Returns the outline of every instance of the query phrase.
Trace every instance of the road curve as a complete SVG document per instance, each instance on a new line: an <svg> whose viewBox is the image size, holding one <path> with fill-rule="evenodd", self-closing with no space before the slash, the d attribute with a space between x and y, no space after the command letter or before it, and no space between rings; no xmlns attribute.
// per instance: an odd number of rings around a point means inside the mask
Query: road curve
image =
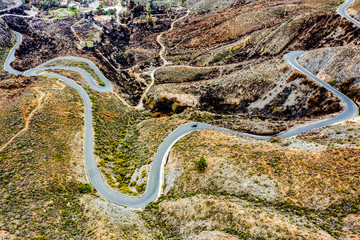
<svg viewBox="0 0 360 240"><path fill-rule="evenodd" d="M77 90L83 100L85 112L85 128L84 151L85 165L88 177L92 185L100 195L113 202L122 205L132 207L143 207L158 198L161 192L161 188L163 179L163 168L171 148L181 138L195 130L207 129L211 129L264 140L269 140L274 137L285 138L293 137L301 133L311 130L339 123L350 119L357 115L358 109L356 105L346 96L321 80L297 63L296 59L306 52L291 52L284 57L291 65L329 90L339 97L345 106L344 110L339 113L333 118L299 126L274 136L265 136L243 133L202 123L198 123L196 128L192 127L192 123L181 125L170 134L166 138L159 147L155 155L149 176L147 189L144 195L140 197L132 197L113 190L107 185L98 168L94 156L94 143L91 102L89 96L83 88L73 80L57 74L51 73L44 73L44 71L54 69L62 69L75 71L82 75L92 89L102 92L110 92L113 88L112 84L90 60L82 58L68 56L66 57L58 57L27 71L23 73L13 69L10 64L15 58L14 56L16 48L20 45L22 39L21 34L14 32L19 40L11 50L5 62L4 67L6 71L17 75L22 74L26 76L45 76L58 78ZM105 83L105 87L98 86L90 74L83 70L78 68L68 67L46 67L47 64L62 59L87 62Z"/></svg>
<svg viewBox="0 0 360 240"><path fill-rule="evenodd" d="M12 68L10 64L15 60L15 52L17 48L18 48L22 41L22 36L21 34L17 32L12 32L16 34L17 39L16 43L10 51L5 61L4 66L4 70L12 74L16 75L20 75L23 73L19 71Z"/></svg>
<svg viewBox="0 0 360 240"><path fill-rule="evenodd" d="M345 108L333 118L324 120L317 121L309 124L300 125L300 127L296 127L287 131L281 133L276 136L282 138L287 138L291 137L296 136L307 131L315 129L340 123L353 118L358 115L358 108L356 104L348 97L328 84L324 82L309 71L303 67L299 65L296 59L300 56L306 53L305 51L295 51L287 54L284 57L289 63L291 65L299 71L311 78L319 84L335 94L343 103L345 106Z"/></svg>
<svg viewBox="0 0 360 240"><path fill-rule="evenodd" d="M16 3L15 6L8 8L0 10L0 14L2 12L9 11L18 7L22 5L22 1L20 0L15 0Z"/></svg>
<svg viewBox="0 0 360 240"><path fill-rule="evenodd" d="M344 17L348 20L350 21L358 27L360 27L360 23L346 14L346 11L349 6L356 1L354 0L348 0L340 6L339 7L337 10L337 11L340 15Z"/></svg>

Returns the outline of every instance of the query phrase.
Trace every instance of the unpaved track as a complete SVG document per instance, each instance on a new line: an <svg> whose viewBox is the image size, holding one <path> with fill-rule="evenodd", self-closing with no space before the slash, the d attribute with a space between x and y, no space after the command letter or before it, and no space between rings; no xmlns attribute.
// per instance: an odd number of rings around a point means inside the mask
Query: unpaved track
<svg viewBox="0 0 360 240"><path fill-rule="evenodd" d="M166 49L165 45L162 43L161 39L166 32L169 32L174 29L174 25L178 22L183 20L184 19L189 15L190 11L191 10L187 10L187 13L183 16L173 22L169 30L158 35L156 39L159 44L161 47L161 49L159 53L160 57L163 62L163 65L159 67L153 69L150 73L151 78L151 82L142 95L138 104L135 108L139 109L143 109L143 101L149 91L154 84L155 82L155 76L154 76L156 71L170 64L172 64L171 63L167 61L163 55Z"/></svg>
<svg viewBox="0 0 360 240"><path fill-rule="evenodd" d="M29 123L34 114L35 114L42 105L42 102L45 96L45 94L41 91L37 89L37 91L40 95L40 98L36 101L38 102L36 108L33 110L31 112L27 117L24 111L24 113L25 125L23 129L22 129L18 132L7 142L0 147L0 152L4 149L16 138L21 134L28 130L29 126Z"/></svg>

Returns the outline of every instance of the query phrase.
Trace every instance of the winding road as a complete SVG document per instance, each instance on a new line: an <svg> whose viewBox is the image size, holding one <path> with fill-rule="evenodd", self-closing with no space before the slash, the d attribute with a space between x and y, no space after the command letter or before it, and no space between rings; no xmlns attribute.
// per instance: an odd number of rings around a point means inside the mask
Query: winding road
<svg viewBox="0 0 360 240"><path fill-rule="evenodd" d="M20 33L14 32L18 39L16 43L9 53L4 65L4 69L9 72L16 75L33 76L45 76L57 78L68 84L76 90L80 95L83 101L85 112L85 128L84 151L85 165L88 177L92 185L101 196L115 203L126 206L140 208L145 206L159 197L161 193L161 187L163 183L163 169L172 146L179 140L188 134L195 130L208 129L212 129L224 132L232 133L237 135L265 140L269 140L275 137L284 138L290 138L307 131L339 123L354 118L358 113L358 108L354 102L346 96L321 80L297 63L296 59L306 52L301 51L293 52L286 55L285 59L295 68L335 94L344 103L345 107L342 111L332 118L298 126L281 133L275 136L265 136L248 134L214 126L202 123L198 123L197 128L191 127L192 123L181 125L170 134L166 138L159 147L154 159L149 176L147 189L144 195L140 197L132 197L113 190L107 185L101 174L94 157L94 142L91 101L85 90L78 84L75 81L55 73L44 73L45 70L57 69L70 70L75 71L82 75L92 89L101 92L111 92L113 89L113 85L101 72L94 63L87 59L69 56L65 57L58 57L25 72L21 72L12 68L10 64L15 58L15 51L22 41L22 37ZM71 67L47 67L46 65L54 61L63 59L86 62L106 84L104 87L99 86L90 74L82 69ZM349 0L339 7L339 13L350 20L345 12L346 8L355 0ZM160 39L162 35L159 35L158 41L162 48L160 56L162 56L165 46L161 43ZM359 23L352 19L354 24L360 27ZM165 59L163 66L169 64ZM154 77L152 73L153 81L154 83Z"/></svg>
<svg viewBox="0 0 360 240"><path fill-rule="evenodd" d="M20 0L15 0L15 5L11 7L4 9L0 10L0 13L3 12L9 11L16 8L21 6L22 5L22 1Z"/></svg>

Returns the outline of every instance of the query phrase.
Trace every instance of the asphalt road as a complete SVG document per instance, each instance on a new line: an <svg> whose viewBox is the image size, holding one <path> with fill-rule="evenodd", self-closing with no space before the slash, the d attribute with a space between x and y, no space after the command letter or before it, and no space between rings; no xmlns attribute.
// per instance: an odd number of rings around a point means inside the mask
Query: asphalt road
<svg viewBox="0 0 360 240"><path fill-rule="evenodd" d="M358 27L360 27L360 23L346 14L346 10L351 4L355 2L355 0L347 0L345 3L338 7L337 12L348 20L350 21Z"/></svg>
<svg viewBox="0 0 360 240"><path fill-rule="evenodd" d="M92 185L101 196L115 203L122 205L136 208L145 206L159 197L163 180L163 168L165 164L171 148L176 142L186 135L196 130L207 129L214 129L219 131L231 133L247 137L251 137L264 140L269 140L274 137L284 138L288 138L296 136L301 133L311 130L339 123L354 118L358 113L358 106L343 94L321 80L298 64L296 60L298 56L300 56L306 52L291 52L284 57L291 65L326 88L331 91L339 97L345 105L345 109L332 118L298 126L274 136L264 136L248 134L197 122L197 127L192 127L192 123L185 124L180 126L169 135L167 137L159 147L154 159L149 176L147 189L144 195L137 197L128 196L113 190L107 185L100 172L95 161L94 154L94 143L91 102L89 96L83 88L74 81L58 74L48 73L44 73L45 70L54 69L62 69L75 71L82 75L92 89L102 92L110 92L113 88L112 84L90 60L82 58L67 56L69 57L59 57L49 61L23 73L11 68L10 64L14 59L15 50L21 44L21 34L15 33L19 39L16 44L11 50L5 62L4 66L5 70L16 75L23 74L26 76L45 76L58 78L77 90L83 100L85 112L85 128L84 151L85 165L88 177ZM45 65L51 62L63 59L87 62L105 83L105 87L98 86L90 74L83 70L78 68L68 67L46 67ZM347 4L354 1L348 1L344 4Z"/></svg>
<svg viewBox="0 0 360 240"><path fill-rule="evenodd" d="M337 124L353 118L358 115L358 108L356 104L349 98L345 95L328 84L324 82L309 71L298 64L296 59L300 56L307 52L304 51L296 51L288 53L284 58L295 68L315 81L320 85L324 87L332 92L344 103L345 107L342 111L332 118L303 125L294 128L281 133L276 136L282 138L286 138L293 137L310 130L317 129L323 127Z"/></svg>
<svg viewBox="0 0 360 240"><path fill-rule="evenodd" d="M15 52L17 48L18 48L22 41L22 36L20 33L12 31L15 33L17 38L17 42L16 43L10 51L5 61L4 66L4 70L10 73L17 75L21 75L23 73L19 71L12 68L10 64L11 64L11 62L15 60Z"/></svg>
<svg viewBox="0 0 360 240"><path fill-rule="evenodd" d="M15 0L15 2L16 4L12 7L0 10L0 14L2 12L9 11L22 5L22 1L20 0Z"/></svg>

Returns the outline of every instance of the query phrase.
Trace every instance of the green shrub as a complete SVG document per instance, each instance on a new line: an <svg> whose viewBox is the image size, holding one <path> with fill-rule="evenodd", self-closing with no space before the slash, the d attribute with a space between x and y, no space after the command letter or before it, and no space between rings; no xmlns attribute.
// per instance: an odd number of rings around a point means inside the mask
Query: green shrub
<svg viewBox="0 0 360 240"><path fill-rule="evenodd" d="M199 160L196 163L196 167L195 165L196 170L201 171L199 172L204 172L207 166L208 166L205 158L203 157L205 156L201 156Z"/></svg>
<svg viewBox="0 0 360 240"><path fill-rule="evenodd" d="M306 79L306 75L303 74L299 72L294 72L289 78L287 81L288 82L290 82L300 78Z"/></svg>
<svg viewBox="0 0 360 240"><path fill-rule="evenodd" d="M35 237L35 240L45 240L46 238L46 237L42 235L39 235Z"/></svg>
<svg viewBox="0 0 360 240"><path fill-rule="evenodd" d="M146 171L144 170L142 170L141 175L142 178L145 178L146 176Z"/></svg>
<svg viewBox="0 0 360 240"><path fill-rule="evenodd" d="M211 61L210 64L216 63L226 59L240 50L242 48L230 48L232 49L228 49L220 53L219 53L216 55L214 57Z"/></svg>
<svg viewBox="0 0 360 240"><path fill-rule="evenodd" d="M340 0L339 2L334 5L334 7L338 7L339 6L345 2L345 0Z"/></svg>
<svg viewBox="0 0 360 240"><path fill-rule="evenodd" d="M286 64L286 66L280 70L280 72L285 73L288 69L289 68Z"/></svg>
<svg viewBox="0 0 360 240"><path fill-rule="evenodd" d="M272 143L279 142L280 140L281 139L276 137L274 138L273 138L269 141Z"/></svg>
<svg viewBox="0 0 360 240"><path fill-rule="evenodd" d="M336 81L335 80L331 80L329 83L330 85L334 87L336 85Z"/></svg>
<svg viewBox="0 0 360 240"><path fill-rule="evenodd" d="M79 192L82 193L87 193L92 192L92 188L90 184L80 184L78 187Z"/></svg>
<svg viewBox="0 0 360 240"><path fill-rule="evenodd" d="M136 186L136 189L138 193L143 193L145 191L147 182L145 181L140 184Z"/></svg>

